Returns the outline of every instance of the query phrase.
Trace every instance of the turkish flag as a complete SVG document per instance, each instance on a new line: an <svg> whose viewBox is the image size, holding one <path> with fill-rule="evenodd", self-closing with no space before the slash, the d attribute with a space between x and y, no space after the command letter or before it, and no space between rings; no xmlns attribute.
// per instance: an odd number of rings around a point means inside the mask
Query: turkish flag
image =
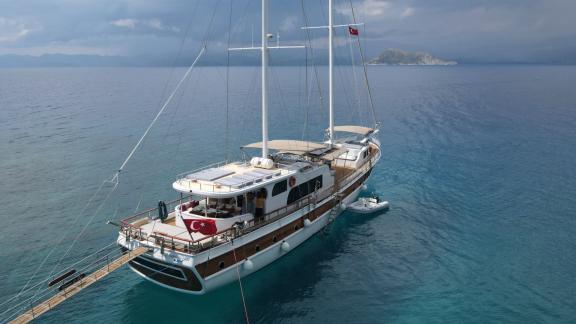
<svg viewBox="0 0 576 324"><path fill-rule="evenodd" d="M217 233L217 228L215 220L209 219L183 219L187 229L190 233L194 232L194 233L198 232L204 235L213 235Z"/></svg>
<svg viewBox="0 0 576 324"><path fill-rule="evenodd" d="M349 31L350 35L353 35L358 36L359 34L359 33L358 29L354 28L350 26L347 27L349 27Z"/></svg>

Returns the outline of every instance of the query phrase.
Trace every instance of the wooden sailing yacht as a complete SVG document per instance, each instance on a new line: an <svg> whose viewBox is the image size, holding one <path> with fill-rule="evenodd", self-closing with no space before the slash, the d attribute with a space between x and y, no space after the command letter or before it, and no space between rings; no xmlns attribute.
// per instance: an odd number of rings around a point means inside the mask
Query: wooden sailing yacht
<svg viewBox="0 0 576 324"><path fill-rule="evenodd" d="M281 257L330 224L342 211L346 204L354 201L382 155L376 128L351 125L334 126L333 99L333 28L352 25L333 25L332 0L329 1L329 26L308 28L327 28L329 33L329 117L328 140L320 143L292 140L268 140L268 50L273 47L268 46L267 0L262 0L262 25L261 46L249 48L261 50L262 96L262 142L244 145L244 149L261 149L261 155L249 160L219 163L181 174L172 186L180 195L179 199L166 203L160 203L157 209L146 210L121 221L117 243L125 250L148 249L128 263L136 273L153 282L165 287L186 293L203 294L255 272ZM335 137L340 131L349 134L343 140Z"/></svg>

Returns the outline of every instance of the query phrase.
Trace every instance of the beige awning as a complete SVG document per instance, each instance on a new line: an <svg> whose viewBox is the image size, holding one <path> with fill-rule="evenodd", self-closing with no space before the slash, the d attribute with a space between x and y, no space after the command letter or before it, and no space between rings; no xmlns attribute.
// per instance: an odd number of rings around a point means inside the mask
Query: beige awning
<svg viewBox="0 0 576 324"><path fill-rule="evenodd" d="M321 159L328 161L332 161L348 151L347 149L340 148L330 152L326 153L321 156Z"/></svg>
<svg viewBox="0 0 576 324"><path fill-rule="evenodd" d="M334 131L339 132L346 132L358 134L366 136L375 130L372 128L362 126L348 125L343 125L341 126L334 126ZM329 129L326 130L329 131Z"/></svg>
<svg viewBox="0 0 576 324"><path fill-rule="evenodd" d="M291 153L300 154L307 153L319 149L323 149L327 145L319 143L295 140L272 140L268 142L268 149ZM262 148L262 142L258 142L242 146L245 148Z"/></svg>

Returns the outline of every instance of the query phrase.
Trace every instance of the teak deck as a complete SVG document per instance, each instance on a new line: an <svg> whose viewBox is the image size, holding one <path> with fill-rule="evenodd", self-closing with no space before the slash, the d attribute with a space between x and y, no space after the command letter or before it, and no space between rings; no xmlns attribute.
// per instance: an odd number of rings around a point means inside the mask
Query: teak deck
<svg viewBox="0 0 576 324"><path fill-rule="evenodd" d="M145 247L139 247L134 250L127 252L115 260L111 261L107 265L92 273L48 299L33 307L9 323L27 323L31 321L74 295L83 289L103 278L111 272L119 268L133 259L143 254L149 250Z"/></svg>

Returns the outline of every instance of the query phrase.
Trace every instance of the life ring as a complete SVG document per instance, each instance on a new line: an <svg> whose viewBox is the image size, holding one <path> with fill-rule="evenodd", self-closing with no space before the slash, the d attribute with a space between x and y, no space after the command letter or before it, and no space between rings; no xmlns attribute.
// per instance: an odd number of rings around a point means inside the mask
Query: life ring
<svg viewBox="0 0 576 324"><path fill-rule="evenodd" d="M294 187L296 183L296 181L295 177L291 176L289 179L289 183L290 187Z"/></svg>

